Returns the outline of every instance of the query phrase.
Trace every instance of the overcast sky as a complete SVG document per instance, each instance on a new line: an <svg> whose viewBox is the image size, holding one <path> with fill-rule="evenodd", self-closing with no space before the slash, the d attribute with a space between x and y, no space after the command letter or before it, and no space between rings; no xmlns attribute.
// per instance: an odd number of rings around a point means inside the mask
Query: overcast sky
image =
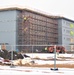
<svg viewBox="0 0 74 75"><path fill-rule="evenodd" d="M26 7L24 6L36 9L49 13L51 16L51 14L54 15L64 16L64 17L74 20L74 0L0 0L0 8L5 7L17 6Z"/></svg>

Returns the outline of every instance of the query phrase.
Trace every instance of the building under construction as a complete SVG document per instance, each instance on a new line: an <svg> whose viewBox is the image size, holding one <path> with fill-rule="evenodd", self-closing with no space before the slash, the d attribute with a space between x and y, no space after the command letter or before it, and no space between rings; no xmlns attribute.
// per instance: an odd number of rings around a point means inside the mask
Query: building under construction
<svg viewBox="0 0 74 75"><path fill-rule="evenodd" d="M13 47L14 50L19 49L20 51L24 50L22 51L28 50L26 51L30 51L31 47L27 46L28 47L24 47L24 45L47 45L58 44L62 44L62 42L63 40L63 43L67 43L67 40L66 42L63 38L62 40L62 37L64 38L66 36L67 38L66 32L64 36L64 34L61 33L64 33L62 29L64 28L64 23L61 23L65 20L63 19L68 20L65 22L67 22L71 21L70 23L74 23L73 21L69 20L65 18L61 18L54 16L49 15L45 13L43 13L39 11L29 9L25 8L24 9L22 8L17 8L13 7L15 8L10 8L0 9L0 44L4 44L9 45L9 46L14 45L14 49ZM37 49L40 49L40 47L38 48L37 46ZM66 29L69 27L65 27ZM15 47L18 46L20 47ZM71 35L70 37L72 37ZM73 31L73 28L72 29Z"/></svg>

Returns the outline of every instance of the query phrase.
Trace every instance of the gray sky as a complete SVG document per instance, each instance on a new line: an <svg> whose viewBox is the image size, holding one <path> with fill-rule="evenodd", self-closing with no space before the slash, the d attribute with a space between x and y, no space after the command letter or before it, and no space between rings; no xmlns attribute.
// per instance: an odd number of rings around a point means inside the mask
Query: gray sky
<svg viewBox="0 0 74 75"><path fill-rule="evenodd" d="M25 7L25 6L36 9L49 13L51 15L56 15L63 16L70 19L74 20L74 0L0 0L0 8L5 7L18 6Z"/></svg>

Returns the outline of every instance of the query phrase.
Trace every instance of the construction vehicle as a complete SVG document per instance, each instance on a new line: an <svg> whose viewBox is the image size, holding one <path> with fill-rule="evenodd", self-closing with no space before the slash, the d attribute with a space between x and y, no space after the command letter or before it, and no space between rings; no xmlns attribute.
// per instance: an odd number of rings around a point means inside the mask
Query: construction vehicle
<svg viewBox="0 0 74 75"><path fill-rule="evenodd" d="M66 51L65 47L61 46L56 46L56 52L61 53L65 53ZM54 46L50 46L48 47L47 48L48 52L50 53L54 53L54 49L55 51Z"/></svg>
<svg viewBox="0 0 74 75"><path fill-rule="evenodd" d="M46 48L42 50L42 53L54 53L54 51L55 49L57 53L66 53L67 50L66 50L64 46L58 46L54 47L54 45L50 46L44 47Z"/></svg>

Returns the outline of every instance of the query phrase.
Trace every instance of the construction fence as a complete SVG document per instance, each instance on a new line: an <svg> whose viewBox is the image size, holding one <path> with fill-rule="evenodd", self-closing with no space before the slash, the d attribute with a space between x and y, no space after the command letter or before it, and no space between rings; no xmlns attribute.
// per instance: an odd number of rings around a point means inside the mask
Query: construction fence
<svg viewBox="0 0 74 75"><path fill-rule="evenodd" d="M71 53L72 52L73 54L74 49L74 45L6 45L4 44L2 45L0 45L0 50L14 51L16 52L25 53L54 53L54 50L55 46L56 46L56 52L63 53Z"/></svg>
<svg viewBox="0 0 74 75"><path fill-rule="evenodd" d="M47 61L51 68L51 66L50 64L53 62L54 67L53 65L52 68L53 66L56 70L56 65L60 63L63 64L63 63L66 64L68 63L69 66L70 62L72 65L74 62L74 45L67 45L69 46L65 45L64 46L62 45L15 45L17 46L13 45L4 45L4 44L0 46L0 57L1 57L5 59L7 60L5 61L9 61L7 59L11 60L12 61L11 66L12 64L17 65L21 65L19 64L24 65L27 63L29 63L29 66L34 65L34 67L36 63L36 67L38 62L39 64L40 60L43 65L43 62ZM21 64L20 62L21 60ZM62 61L64 62L61 62Z"/></svg>

